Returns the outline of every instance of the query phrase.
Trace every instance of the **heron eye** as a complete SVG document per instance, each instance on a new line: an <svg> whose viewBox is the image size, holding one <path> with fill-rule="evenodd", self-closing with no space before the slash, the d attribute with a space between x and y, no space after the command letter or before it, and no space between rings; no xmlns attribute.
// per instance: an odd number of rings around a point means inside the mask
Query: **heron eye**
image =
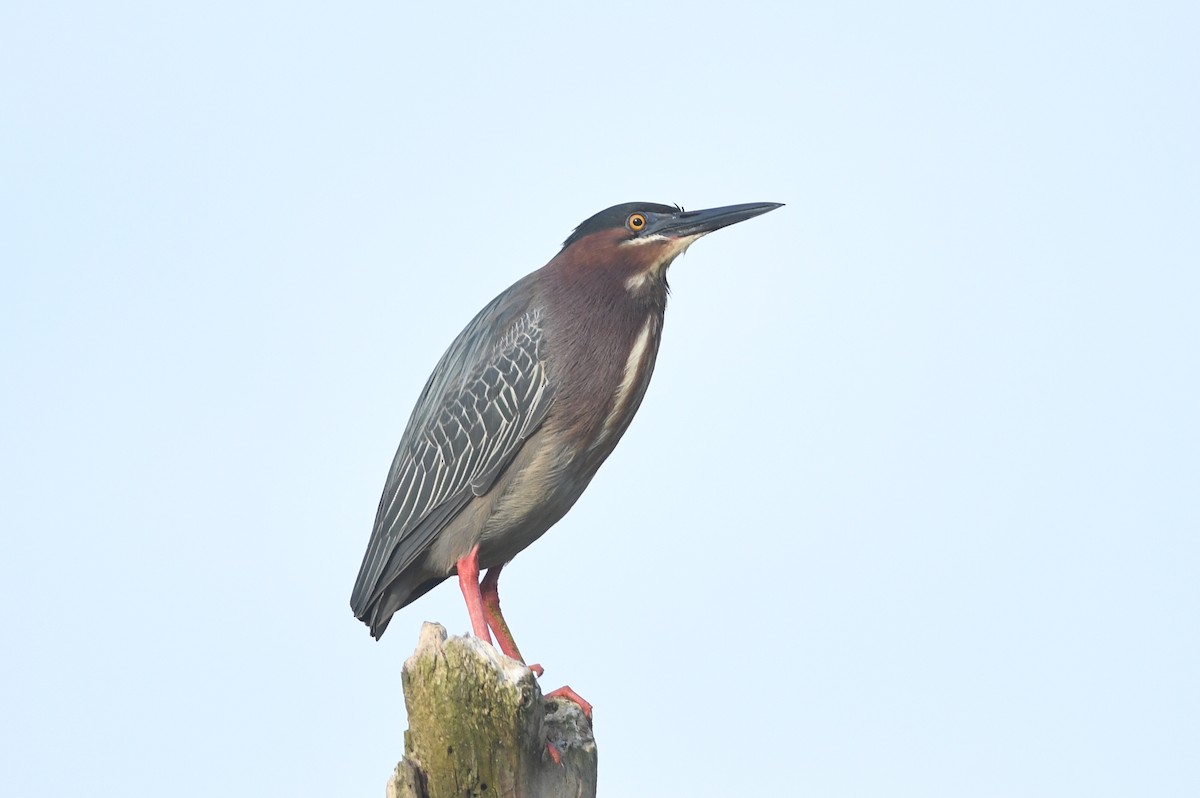
<svg viewBox="0 0 1200 798"><path fill-rule="evenodd" d="M634 232L638 232L644 229L646 225L646 217L640 213L634 213L628 218L627 223L628 227Z"/></svg>

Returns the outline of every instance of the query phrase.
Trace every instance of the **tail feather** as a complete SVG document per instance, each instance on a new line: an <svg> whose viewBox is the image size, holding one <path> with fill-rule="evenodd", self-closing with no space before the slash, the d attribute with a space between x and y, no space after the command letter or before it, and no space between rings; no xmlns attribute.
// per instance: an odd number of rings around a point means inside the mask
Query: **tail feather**
<svg viewBox="0 0 1200 798"><path fill-rule="evenodd" d="M424 595L448 577L430 577L426 574L418 574L420 581L414 586L414 578L396 580L372 601L361 607L352 605L356 618L369 626L371 636L377 640L381 638L395 613Z"/></svg>

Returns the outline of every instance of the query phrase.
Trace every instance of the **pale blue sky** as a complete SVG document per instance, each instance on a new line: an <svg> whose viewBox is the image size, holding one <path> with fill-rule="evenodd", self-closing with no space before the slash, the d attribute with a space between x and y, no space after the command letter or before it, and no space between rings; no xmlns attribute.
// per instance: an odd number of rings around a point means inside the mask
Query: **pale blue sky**
<svg viewBox="0 0 1200 798"><path fill-rule="evenodd" d="M603 796L1192 796L1200 794L1199 362L1200 13L1194 3L853 3L817 11L796 3L498 4L482 9L422 3L10 3L0 10L0 514L1 781L5 795L378 796L403 744L400 669L427 618L464 633L468 618L452 583L400 613L377 644L347 606L386 470L419 388L450 339L485 301L549 258L577 222L613 203L643 199L695 207L774 200L788 207L704 239L672 268L673 296L655 378L638 419L575 510L505 572L505 609L525 653L546 665L545 688L568 682L595 704Z"/></svg>

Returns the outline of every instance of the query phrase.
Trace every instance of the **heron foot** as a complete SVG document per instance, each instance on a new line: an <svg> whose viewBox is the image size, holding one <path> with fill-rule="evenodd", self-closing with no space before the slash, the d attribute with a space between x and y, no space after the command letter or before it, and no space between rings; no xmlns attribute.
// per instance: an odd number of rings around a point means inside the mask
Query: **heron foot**
<svg viewBox="0 0 1200 798"><path fill-rule="evenodd" d="M547 694L543 697L547 699L560 698L565 698L577 704L582 710L586 718L591 722L593 709L592 705L576 693L570 686L565 685Z"/></svg>

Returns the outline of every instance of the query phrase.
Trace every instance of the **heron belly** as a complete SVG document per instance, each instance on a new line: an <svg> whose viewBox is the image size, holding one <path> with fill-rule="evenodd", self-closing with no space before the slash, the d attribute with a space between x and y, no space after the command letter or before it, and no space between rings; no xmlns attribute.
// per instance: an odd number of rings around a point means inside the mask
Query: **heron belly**
<svg viewBox="0 0 1200 798"><path fill-rule="evenodd" d="M514 462L515 467L508 471L513 477L497 487L500 495L484 528L480 544L480 566L490 567L507 562L537 539L565 515L585 489L595 472L594 468L579 470L568 466L578 453L573 447L561 445L559 436L547 430L543 430L529 440Z"/></svg>

